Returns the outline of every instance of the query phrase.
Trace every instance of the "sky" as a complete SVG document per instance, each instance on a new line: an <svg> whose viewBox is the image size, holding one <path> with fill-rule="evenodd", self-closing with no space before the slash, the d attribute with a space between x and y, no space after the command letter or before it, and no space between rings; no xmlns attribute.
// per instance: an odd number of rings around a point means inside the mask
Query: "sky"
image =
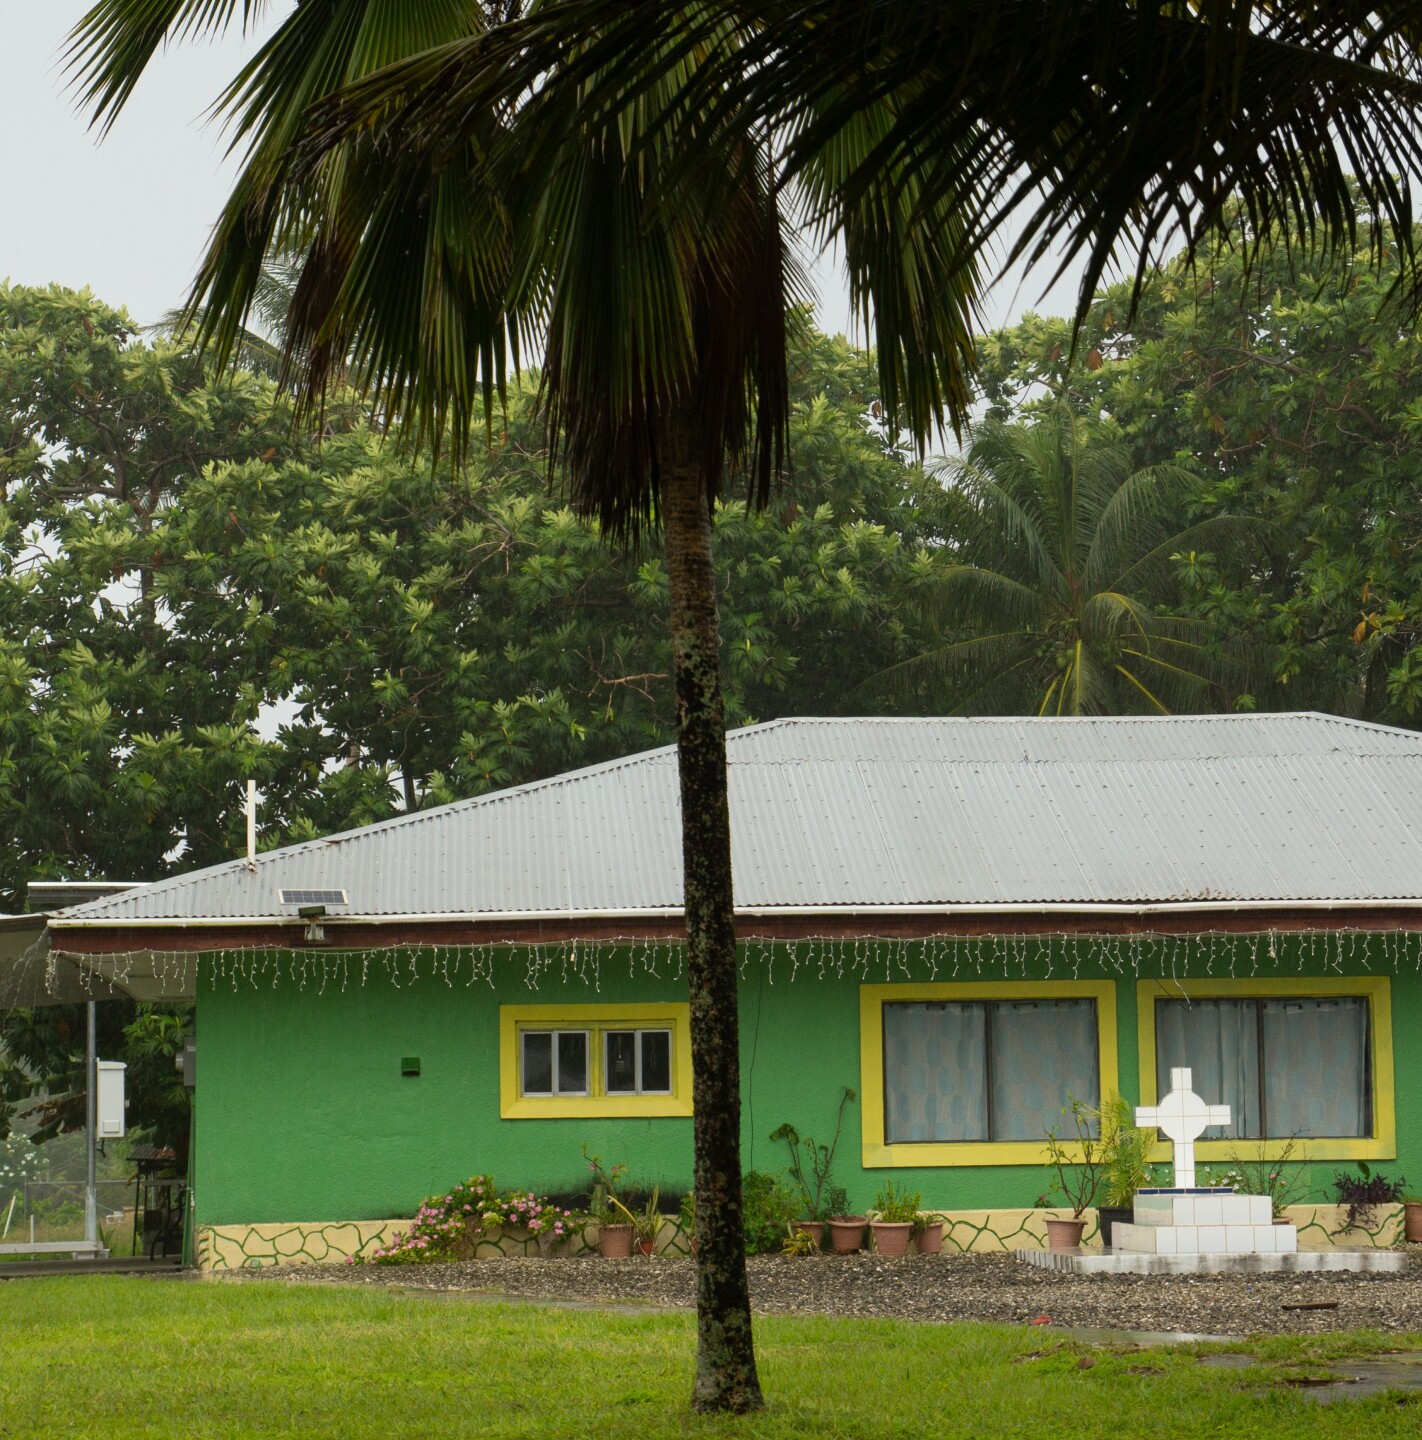
<svg viewBox="0 0 1422 1440"><path fill-rule="evenodd" d="M276 3L255 35L244 37L237 30L219 42L179 45L157 57L113 128L101 142L67 91L62 55L66 35L92 0L0 0L0 54L5 78L0 87L0 133L6 137L3 168L7 203L0 207L0 278L27 285L87 286L108 303L125 306L140 324L151 324L184 300L211 225L237 173L218 125L206 117L213 100L290 6ZM1048 274L1017 272L993 285L984 308L985 329L1010 324L1027 310L1064 315L1075 298L1074 272L1043 296ZM854 331L843 281L832 256L813 261L821 328L865 339Z"/></svg>

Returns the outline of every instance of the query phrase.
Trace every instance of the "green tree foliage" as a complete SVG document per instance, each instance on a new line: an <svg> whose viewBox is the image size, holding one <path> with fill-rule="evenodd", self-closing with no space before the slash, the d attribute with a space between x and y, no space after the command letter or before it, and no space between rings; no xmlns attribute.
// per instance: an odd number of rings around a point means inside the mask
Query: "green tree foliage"
<svg viewBox="0 0 1422 1440"><path fill-rule="evenodd" d="M670 741L674 733L664 565L654 555L610 550L549 483L547 444L528 390L516 389L493 447L460 472L414 460L374 432L348 398L329 405L322 435L306 441L268 381L240 372L215 385L182 347L139 337L126 317L85 294L0 289L0 422L5 434L0 540L0 809L6 841L0 875L16 909L26 878L154 878L240 854L244 780L262 784L264 845L320 834ZM790 367L792 479L771 511L729 502L716 517L719 586L738 595L725 626L723 655L732 723L840 709L851 685L918 648L915 596L933 572L951 506L938 485L888 454L865 421L876 394L872 366L846 343L807 333ZM263 709L286 701L285 724L266 741L253 728Z"/></svg>
<svg viewBox="0 0 1422 1440"><path fill-rule="evenodd" d="M0 1134L7 1134L16 1115L28 1121L24 1129L37 1144L61 1134L82 1131L85 1123L85 1083L86 1019L83 1005L0 1011ZM127 1128L142 1131L157 1145L171 1147L184 1159L190 1128L191 1098L174 1061L192 1028L193 1006L149 1005L111 999L96 1006L96 1042L100 1058L121 1058L126 1062L125 1091L128 1104Z"/></svg>
<svg viewBox="0 0 1422 1440"><path fill-rule="evenodd" d="M1208 544L1233 549L1252 526L1219 515L1180 529L1200 482L1190 468L1174 464L1133 470L1130 452L1114 428L1055 404L1017 425L990 418L976 430L968 456L944 464L944 479L966 503L951 553L929 595L936 631L947 641L887 671L880 679L898 690L919 694L934 710L949 713L1111 714L1220 708L1231 703L1225 685L1231 669L1207 622L1173 608L1172 555Z"/></svg>
<svg viewBox="0 0 1422 1440"><path fill-rule="evenodd" d="M1124 285L1099 295L1074 355L1067 322L1034 316L981 342L984 387L991 413L1004 417L1048 394L1066 393L1082 410L1108 415L1118 427L1138 467L1188 459L1203 477L1191 517L1235 513L1263 522L1248 559L1219 553L1213 544L1181 546L1173 561L1189 610L1235 641L1270 653L1272 674L1254 687L1258 703L1269 708L1322 709L1389 723L1413 724L1422 708L1422 656L1416 652L1422 604L1422 563L1416 541L1422 530L1422 341L1395 288L1397 268L1371 269L1367 235L1354 255L1325 268L1297 244L1291 257L1280 250L1246 273L1240 244L1212 248L1192 275L1182 258L1149 279L1134 315Z"/></svg>
<svg viewBox="0 0 1422 1440"><path fill-rule="evenodd" d="M25 877L82 878L100 874L149 878L163 871L165 854L185 839L190 863L207 863L231 853L230 811L240 781L256 767L263 749L251 729L262 698L260 664L236 646L214 648L215 636L191 634L165 610L155 572L166 560L160 544L170 506L213 463L279 458L289 447L287 422L270 404L268 387L242 375L213 384L193 357L173 345L141 343L127 317L84 293L0 287L0 833L4 834L0 887L15 909Z"/></svg>

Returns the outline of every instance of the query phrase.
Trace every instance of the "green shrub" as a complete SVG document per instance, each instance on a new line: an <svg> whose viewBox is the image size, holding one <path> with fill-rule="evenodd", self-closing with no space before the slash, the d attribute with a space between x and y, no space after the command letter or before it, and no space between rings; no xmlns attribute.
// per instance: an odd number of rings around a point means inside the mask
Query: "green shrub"
<svg viewBox="0 0 1422 1440"><path fill-rule="evenodd" d="M779 1176L752 1170L743 1175L744 1227L747 1254L778 1253L788 1232L789 1225L800 1209L800 1200L785 1184Z"/></svg>

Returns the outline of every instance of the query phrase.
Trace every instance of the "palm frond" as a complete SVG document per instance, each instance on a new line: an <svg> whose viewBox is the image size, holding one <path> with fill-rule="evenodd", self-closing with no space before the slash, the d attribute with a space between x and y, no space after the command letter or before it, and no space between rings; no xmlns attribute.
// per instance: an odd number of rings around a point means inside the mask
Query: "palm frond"
<svg viewBox="0 0 1422 1440"><path fill-rule="evenodd" d="M909 696L933 690L935 708L950 714L960 706L962 693L970 693L1009 672L1014 672L1035 659L1037 638L1017 630L980 636L939 647L877 672L865 685L900 696Z"/></svg>
<svg viewBox="0 0 1422 1440"><path fill-rule="evenodd" d="M1353 244L1360 221L1380 217L1372 243L1396 249L1409 287L1418 289L1410 185L1422 166L1417 4L1399 0L1368 8L1301 0L1205 0L1171 8L1141 0L1088 0L1048 9L1027 0L984 0L944 7L935 0L716 0L676 8L624 0L549 0L520 22L416 61L401 76L404 130L433 144L455 145L477 116L539 96L536 124L527 131L531 164L561 149L572 114L589 124L646 101L645 145L672 143L679 167L663 176L673 207L684 183L700 189L702 172L725 173L725 135L763 126L786 138L786 176L812 173L843 134L877 106L889 106L891 120L822 196L815 218L828 233L849 234L862 219L866 196L911 186L931 224L918 245L930 246L937 226L940 282L972 290L972 267L1010 221L1021 233L1006 258L1042 258L1060 245L1064 264L1084 263L1080 316L1118 244L1134 256L1138 286L1148 260L1180 236L1191 250L1205 234L1223 231L1232 196L1247 216L1246 249L1295 232L1329 247ZM936 336L888 322L877 329L888 403L905 402L906 420L921 435L955 408L960 387L902 380L966 358L921 353ZM655 98L670 73L686 78L670 104Z"/></svg>
<svg viewBox="0 0 1422 1440"><path fill-rule="evenodd" d="M1124 665L1118 664L1115 668L1116 672L1131 686L1142 695L1153 710L1161 714L1171 714L1170 708Z"/></svg>
<svg viewBox="0 0 1422 1440"><path fill-rule="evenodd" d="M953 630L991 614L997 623L1007 623L1019 629L1040 629L1048 604L1040 590L1014 577L976 565L953 565L944 569L927 597L926 605L938 630Z"/></svg>
<svg viewBox="0 0 1422 1440"><path fill-rule="evenodd" d="M1096 515L1083 566L1083 578L1089 586L1109 584L1118 577L1129 557L1139 552L1143 543L1150 544L1159 534L1158 520L1181 515L1185 498L1198 491L1202 478L1187 467L1172 465L1149 466L1127 474L1123 465L1112 494Z"/></svg>
<svg viewBox="0 0 1422 1440"><path fill-rule="evenodd" d="M91 110L93 123L107 133L155 54L169 43L218 35L229 29L238 8L238 0L100 0L79 20L68 38L64 57L80 105ZM243 29L260 20L270 0L240 0Z"/></svg>
<svg viewBox="0 0 1422 1440"><path fill-rule="evenodd" d="M1246 545L1263 543L1278 536L1280 529L1269 521L1254 517L1225 514L1204 519L1164 538L1146 552L1132 559L1108 583L1115 589L1158 593L1169 584L1171 577L1170 563L1172 555L1208 548L1225 553L1241 551Z"/></svg>

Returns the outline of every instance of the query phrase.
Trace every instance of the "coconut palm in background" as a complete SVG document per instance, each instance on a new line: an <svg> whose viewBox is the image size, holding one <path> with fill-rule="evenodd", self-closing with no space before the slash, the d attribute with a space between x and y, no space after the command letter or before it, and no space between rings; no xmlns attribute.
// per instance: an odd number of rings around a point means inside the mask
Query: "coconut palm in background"
<svg viewBox="0 0 1422 1440"><path fill-rule="evenodd" d="M1174 465L1131 470L1129 448L1100 424L1056 405L1027 423L986 422L976 430L969 454L942 465L943 479L966 501L954 563L944 570L932 606L936 630L950 642L884 672L873 683L920 696L941 713L1071 715L1228 709L1231 687L1249 677L1240 656L1223 652L1204 621L1171 611L1172 557L1200 549L1232 550L1260 532L1258 523L1218 515L1181 529L1178 524L1200 477Z"/></svg>
<svg viewBox="0 0 1422 1440"><path fill-rule="evenodd" d="M619 539L658 525L665 534L678 705L699 1216L697 1405L711 1410L759 1406L740 1235L735 941L710 508L742 455L753 499L765 498L781 462L785 417L784 330L788 288L784 183L794 175L813 228L843 240L854 300L872 311L885 397L919 435L967 413L978 254L1016 203L1042 196L1027 232L1033 245L1066 236L1092 253L1091 279L1128 228L1146 248L1172 223L1208 228L1235 186L1261 222L1317 201L1326 231L1347 229L1354 214L1342 156L1363 172L1363 200L1410 229L1409 197L1393 176L1415 170L1413 51L1399 31L1375 43L1373 15L1317 5L952 4L905 0L809 5L659 5L557 0L518 16L451 0L300 3L222 100L248 162L218 225L195 291L205 342L231 353L268 254L301 235L307 249L285 336L310 402L349 358L351 376L413 439L462 446L523 350L541 347L548 416L571 473L575 503ZM73 55L86 103L111 120L161 43L231 24L237 0L102 0L76 31Z"/></svg>

